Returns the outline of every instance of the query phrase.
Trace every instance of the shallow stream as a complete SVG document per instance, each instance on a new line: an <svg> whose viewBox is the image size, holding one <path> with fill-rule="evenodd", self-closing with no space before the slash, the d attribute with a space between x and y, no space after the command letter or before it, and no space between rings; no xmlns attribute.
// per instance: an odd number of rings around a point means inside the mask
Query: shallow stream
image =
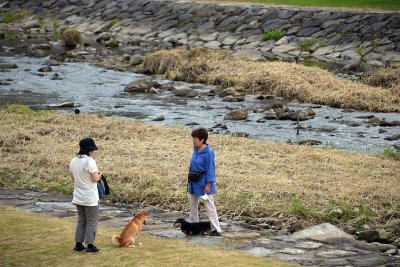
<svg viewBox="0 0 400 267"><path fill-rule="evenodd" d="M400 133L400 127L386 127L372 126L367 122L369 117L374 116L390 121L400 121L400 113L379 113L345 110L310 104L299 104L289 105L290 109L299 109L303 110L310 106L317 115L312 119L300 122L300 131L297 136L296 121L267 120L262 123L256 121L266 115L255 111L265 108L268 102L255 99L256 95L246 95L244 102L223 102L219 96L209 96L208 92L216 87L199 84L185 84L199 92L199 96L192 98L181 97L175 96L174 91L162 90L159 94L139 93L124 93L124 87L133 80L143 77L143 75L127 72L120 72L106 69L84 63L67 63L57 66L52 66L53 72L37 72L39 68L43 67L46 59L42 58L14 57L2 57L0 63L15 63L19 67L5 72L0 72L0 104L11 103L19 103L26 104L36 109L49 108L50 105L69 101L74 103L74 108L57 108L59 112L72 113L76 107L83 113L102 113L108 116L122 116L141 120L146 122L167 125L176 125L191 128L199 125L209 128L214 132L224 134L247 133L249 138L282 142L290 140L296 142L307 139L313 139L322 142L320 146L328 148L336 148L369 152L381 151L385 148L399 143L399 141L388 141L383 138ZM251 110L247 119L240 121L230 121L224 120L224 114L236 108L246 108ZM62 80L52 80L56 72ZM164 120L154 121L163 115ZM159 80L159 83L168 83L169 81Z"/></svg>

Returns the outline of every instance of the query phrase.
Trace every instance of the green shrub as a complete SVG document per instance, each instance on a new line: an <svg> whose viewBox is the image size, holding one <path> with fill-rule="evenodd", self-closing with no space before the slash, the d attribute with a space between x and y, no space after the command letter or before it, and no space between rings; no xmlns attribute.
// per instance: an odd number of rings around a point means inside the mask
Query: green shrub
<svg viewBox="0 0 400 267"><path fill-rule="evenodd" d="M56 17L52 16L51 15L50 20L54 28L56 29L60 27L60 23L59 21Z"/></svg>
<svg viewBox="0 0 400 267"><path fill-rule="evenodd" d="M284 36L283 31L279 29L271 29L266 32L267 33L262 34L261 39L263 41L274 40L276 41L280 39Z"/></svg>
<svg viewBox="0 0 400 267"><path fill-rule="evenodd" d="M7 13L3 14L1 22L6 23L10 23L14 21L15 16L15 12L5 12Z"/></svg>
<svg viewBox="0 0 400 267"><path fill-rule="evenodd" d="M112 27L117 24L120 20L119 18L114 18L111 22L111 27Z"/></svg>
<svg viewBox="0 0 400 267"><path fill-rule="evenodd" d="M304 218L313 219L321 218L321 214L316 210L308 207L303 204L298 197L294 197L292 200L292 205L290 208L290 212L295 214Z"/></svg>
<svg viewBox="0 0 400 267"><path fill-rule="evenodd" d="M43 16L39 16L38 19L38 23L39 23L41 27L43 27L45 23L44 21L44 17Z"/></svg>
<svg viewBox="0 0 400 267"><path fill-rule="evenodd" d="M8 113L24 114L28 114L33 112L32 111L29 106L23 105L14 104L10 104L5 106L5 111Z"/></svg>
<svg viewBox="0 0 400 267"><path fill-rule="evenodd" d="M65 46L70 47L75 47L80 41L80 32L77 30L73 28L67 28L63 33L63 40L65 44Z"/></svg>
<svg viewBox="0 0 400 267"><path fill-rule="evenodd" d="M16 31L12 29L5 29L4 32L5 37L11 37L15 35L16 35Z"/></svg>
<svg viewBox="0 0 400 267"><path fill-rule="evenodd" d="M32 12L25 10L20 10L22 11L14 12L8 12L4 13L2 17L1 22L6 23L10 23L19 21L25 17L32 15Z"/></svg>
<svg viewBox="0 0 400 267"><path fill-rule="evenodd" d="M299 47L301 51L310 51L312 47L318 43L318 39L314 38L308 38L303 40L299 43Z"/></svg>
<svg viewBox="0 0 400 267"><path fill-rule="evenodd" d="M400 160L400 148L396 147L395 148L388 147L384 148L384 149L382 153L383 156L396 159L399 160Z"/></svg>
<svg viewBox="0 0 400 267"><path fill-rule="evenodd" d="M73 191L73 187L71 183L69 182L60 183L54 182L47 185L50 190L53 190L57 192L61 193L65 195L72 195Z"/></svg>
<svg viewBox="0 0 400 267"><path fill-rule="evenodd" d="M63 37L61 33L57 31L55 31L52 37L51 36L52 41L57 41L62 39Z"/></svg>

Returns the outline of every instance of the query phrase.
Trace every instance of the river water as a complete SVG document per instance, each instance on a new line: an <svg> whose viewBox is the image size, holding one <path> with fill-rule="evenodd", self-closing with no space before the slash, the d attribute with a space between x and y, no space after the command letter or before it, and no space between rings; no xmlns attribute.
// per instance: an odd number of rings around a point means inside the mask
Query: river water
<svg viewBox="0 0 400 267"><path fill-rule="evenodd" d="M45 64L45 58L13 57L2 57L0 63L16 63L18 68L5 72L0 72L0 81L4 81L0 87L0 103L17 103L26 104L36 109L49 108L50 105L70 101L74 103L75 108L58 108L58 112L72 113L77 106L84 113L102 113L108 116L122 116L141 120L146 122L167 125L175 125L192 128L198 125L210 128L214 132L222 134L230 134L241 132L248 133L250 138L280 142L290 141L295 142L307 139L320 140L322 147L355 150L362 152L372 152L381 151L385 148L399 143L399 141L388 141L383 138L400 133L400 127L374 127L367 123L367 117L373 115L388 121L400 121L400 113L379 113L351 111L309 104L291 105L291 109L304 109L311 106L317 115L309 120L300 122L300 134L296 135L296 122L290 121L268 120L262 124L256 121L266 115L255 111L264 108L267 103L255 99L255 95L247 95L244 102L224 102L217 96L207 96L208 92L215 87L199 84L186 84L198 91L200 96L194 98L176 97L173 91L164 90L157 94L141 93L127 93L123 91L124 87L133 80L143 77L143 75L129 72L120 72L106 69L84 63L66 63L59 66L52 66L53 72L40 73L36 71ZM223 118L226 113L237 108L246 108L255 112L249 112L248 120L238 121L227 121ZM62 80L51 80L56 72ZM165 116L163 121L154 121L159 116ZM349 126L349 121L360 126ZM224 124L228 129L215 126ZM167 83L170 81L159 80L160 83Z"/></svg>

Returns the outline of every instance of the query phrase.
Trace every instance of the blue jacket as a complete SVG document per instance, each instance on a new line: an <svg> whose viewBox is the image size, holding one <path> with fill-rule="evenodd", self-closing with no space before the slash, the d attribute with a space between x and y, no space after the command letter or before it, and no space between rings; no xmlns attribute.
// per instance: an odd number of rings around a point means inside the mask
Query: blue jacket
<svg viewBox="0 0 400 267"><path fill-rule="evenodd" d="M198 196L204 195L204 191L206 183L210 182L211 184L209 195L216 193L215 182L216 182L215 167L215 157L214 152L208 145L199 153L196 146L194 148L190 163L190 171L195 172L204 172L204 173L200 181L194 182L189 181L188 188L188 193Z"/></svg>

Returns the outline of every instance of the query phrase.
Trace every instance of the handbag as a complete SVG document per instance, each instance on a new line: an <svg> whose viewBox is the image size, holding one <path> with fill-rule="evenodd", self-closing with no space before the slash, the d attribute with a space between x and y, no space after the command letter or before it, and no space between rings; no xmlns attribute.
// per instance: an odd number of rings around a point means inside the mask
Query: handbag
<svg viewBox="0 0 400 267"><path fill-rule="evenodd" d="M102 200L105 196L105 190L103 186L103 185L100 180L97 183L97 187L100 200L101 198Z"/></svg>
<svg viewBox="0 0 400 267"><path fill-rule="evenodd" d="M205 172L189 172L188 176L188 180L192 182L196 182L200 181L204 173Z"/></svg>
<svg viewBox="0 0 400 267"><path fill-rule="evenodd" d="M100 179L97 183L97 187L100 200L101 198L102 200L105 196L110 194L109 186L105 176L103 175L101 175ZM104 185L102 184L104 183ZM102 182L103 180L103 183Z"/></svg>

